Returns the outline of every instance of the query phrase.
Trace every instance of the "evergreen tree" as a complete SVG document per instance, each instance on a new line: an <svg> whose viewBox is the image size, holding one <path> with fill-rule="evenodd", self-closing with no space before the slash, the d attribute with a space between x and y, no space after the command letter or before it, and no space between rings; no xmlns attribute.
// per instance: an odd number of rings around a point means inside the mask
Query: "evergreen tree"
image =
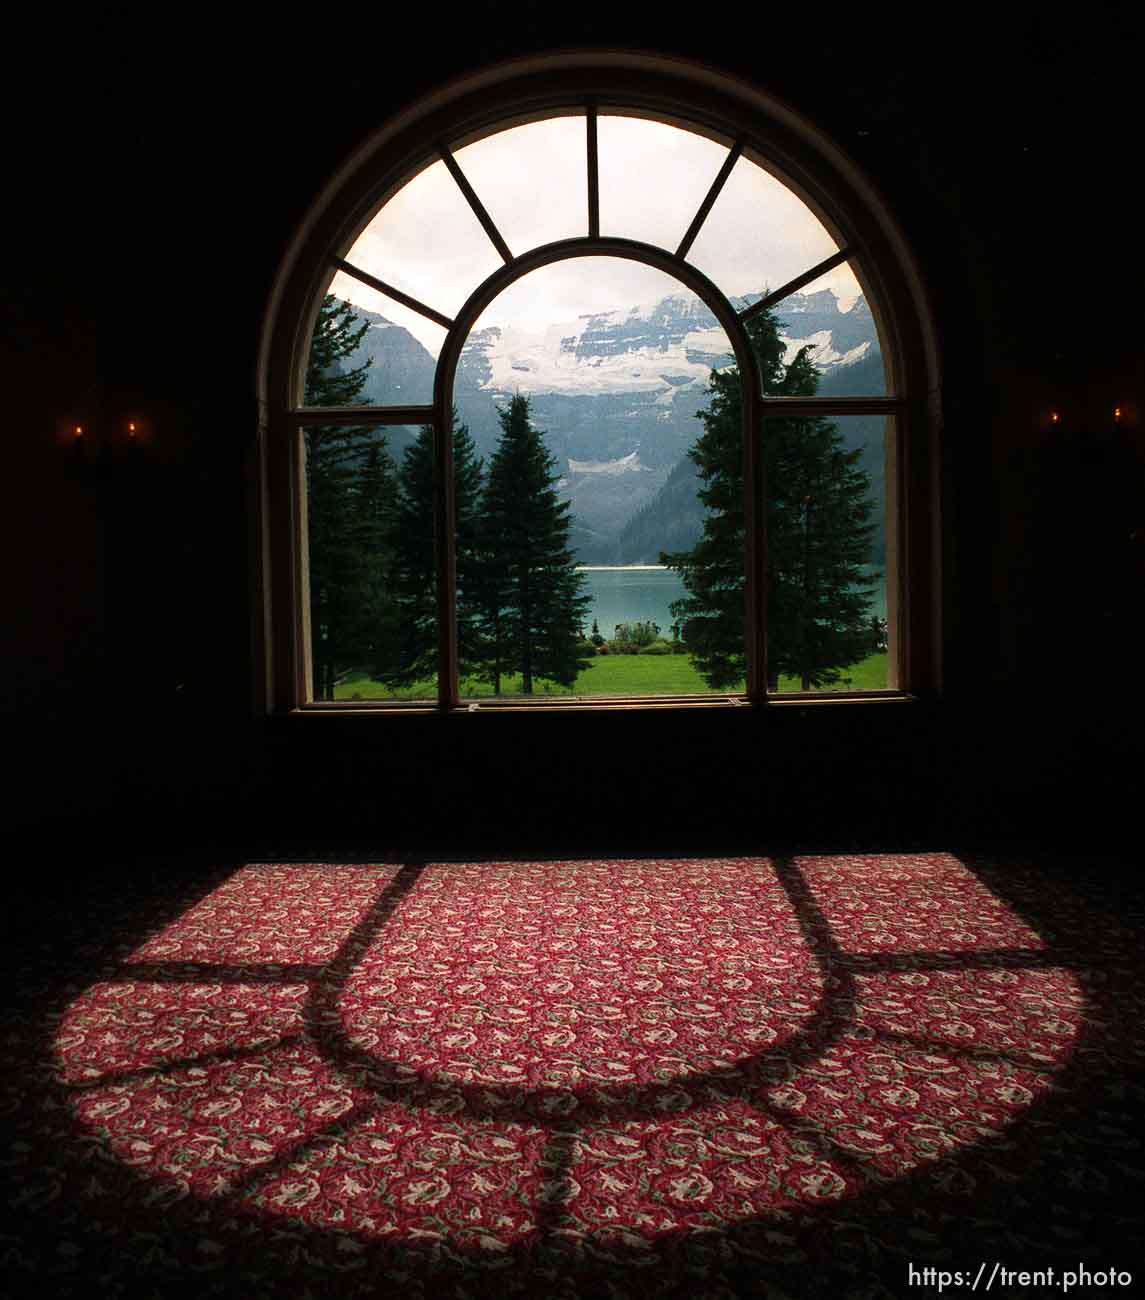
<svg viewBox="0 0 1145 1300"><path fill-rule="evenodd" d="M385 447L370 430L355 427L313 426L305 428L310 605L314 699L332 699L337 674L367 652L372 635L363 624L372 584L376 595L382 585L376 573L371 577L366 550L364 502L359 499L361 471L372 446ZM368 327L367 321L359 325L351 304L326 295L315 323L305 380L306 405L351 405L364 388L369 361L357 367L345 368L345 361L357 348ZM384 495L380 481L387 467L381 458L375 463L375 494ZM375 558L383 552L380 535L372 534Z"/></svg>
<svg viewBox="0 0 1145 1300"><path fill-rule="evenodd" d="M397 535L398 472L385 440L381 439L369 445L358 472L353 501L352 515L356 531L356 554L361 571L356 584L360 598L356 615L352 615L350 642L355 662L373 666L377 677L385 676L378 669L392 665L397 658L401 616L400 606L395 594Z"/></svg>
<svg viewBox="0 0 1145 1300"><path fill-rule="evenodd" d="M490 464L482 504L480 548L483 558L475 600L481 612L485 641L485 675L499 695L503 674L520 672L523 694L531 694L538 678L570 686L589 661L578 645L591 598L583 592L584 582L569 546L570 505L558 499L556 459L545 447L542 433L530 424L528 398L517 394L499 414L502 432Z"/></svg>
<svg viewBox="0 0 1145 1300"><path fill-rule="evenodd" d="M323 299L313 331L305 381L304 406L335 406L352 405L363 389L371 359L354 368L344 368L344 362L356 350L369 328L369 321L358 322L358 318L351 304L327 293ZM341 430L349 434L353 430Z"/></svg>
<svg viewBox="0 0 1145 1300"><path fill-rule="evenodd" d="M425 425L404 454L399 479L394 584L400 615L396 654L374 674L392 686L403 687L437 675L439 642L438 591L433 500L434 466L433 426ZM458 647L460 672L462 676L478 672L484 659L484 637L477 604L482 568L479 550L479 508L484 476L483 465L466 425L458 423L455 410L452 427L455 497Z"/></svg>
<svg viewBox="0 0 1145 1300"><path fill-rule="evenodd" d="M768 419L761 432L766 488L768 689L776 689L780 674L796 675L805 689L829 686L842 679L842 670L873 651L869 605L871 582L864 574L874 532L869 478L857 465L861 451L847 451L836 426L823 418ZM711 373L708 408L697 413L705 429L689 453L702 483L697 495L707 511L701 538L690 551L660 555L660 561L680 573L688 594L670 606L700 670L713 689L733 687L745 677L744 610L744 543L741 380L736 366ZM819 380L806 346L786 365L776 317L767 310L748 323L748 334L760 366L765 395L814 395Z"/></svg>

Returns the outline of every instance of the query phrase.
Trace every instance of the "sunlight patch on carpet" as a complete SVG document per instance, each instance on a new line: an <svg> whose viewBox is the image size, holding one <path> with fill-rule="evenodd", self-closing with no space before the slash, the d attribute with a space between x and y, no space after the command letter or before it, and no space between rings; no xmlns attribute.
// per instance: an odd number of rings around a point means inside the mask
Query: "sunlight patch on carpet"
<svg viewBox="0 0 1145 1300"><path fill-rule="evenodd" d="M495 1260L538 1239L613 1242L637 1252L665 1235L705 1232L747 1221L768 1223L779 1238L794 1214L884 1186L974 1145L997 1143L1052 1088L1085 1024L1086 996L1068 961L953 856L908 856L372 865L249 864L72 1001L55 1037L56 1070L83 1136L139 1177L139 1197L224 1201L240 1215L286 1219L372 1241L431 1242L474 1259ZM951 1187L972 1194L973 1176L952 1166Z"/></svg>

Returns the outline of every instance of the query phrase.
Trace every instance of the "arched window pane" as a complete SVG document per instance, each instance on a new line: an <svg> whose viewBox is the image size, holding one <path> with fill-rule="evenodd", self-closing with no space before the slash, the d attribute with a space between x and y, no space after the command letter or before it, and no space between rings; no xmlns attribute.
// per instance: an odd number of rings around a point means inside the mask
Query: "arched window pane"
<svg viewBox="0 0 1145 1300"><path fill-rule="evenodd" d="M602 115L598 120L600 234L639 240L675 252L727 156L728 147L686 130L663 123L630 117Z"/></svg>
<svg viewBox="0 0 1145 1300"><path fill-rule="evenodd" d="M520 279L491 304L464 343L454 400L484 465L484 495L470 502L474 489L458 483L458 620L463 698L565 695L596 697L725 693L743 690L743 531L732 536L726 558L735 591L726 596L737 668L730 679L713 685L700 671L683 641L684 618L671 606L688 595L679 572L660 564L661 553L690 549L702 535L707 512L696 496L699 483L688 454L705 431L696 411L708 403L712 368L731 362L731 344L706 305L670 275L620 258L580 258L540 269ZM529 583L568 588L555 602L515 588L512 574L505 588L490 590L485 578L503 562L501 539L512 530L512 520L497 521L505 503L504 485L495 476L508 474L504 412L512 413L517 398L528 400L511 435L525 437L524 420L554 461L544 483L516 482L507 495L519 516L551 488L555 505L522 527L522 546L535 544L536 556L517 557L513 574L529 571ZM492 550L473 554L462 532L465 509L491 532ZM567 555L559 574L543 555L546 528ZM727 435L742 449L739 416L733 413ZM742 520L742 491L735 497Z"/></svg>
<svg viewBox="0 0 1145 1300"><path fill-rule="evenodd" d="M559 117L511 128L456 150L454 157L515 256L541 245L563 239L587 235L587 154L585 117Z"/></svg>

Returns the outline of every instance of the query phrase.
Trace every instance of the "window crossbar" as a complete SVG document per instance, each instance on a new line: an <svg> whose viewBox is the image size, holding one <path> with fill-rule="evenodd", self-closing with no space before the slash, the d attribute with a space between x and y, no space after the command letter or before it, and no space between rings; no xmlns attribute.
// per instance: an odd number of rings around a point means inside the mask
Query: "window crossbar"
<svg viewBox="0 0 1145 1300"><path fill-rule="evenodd" d="M730 150L708 192L696 213L676 252L676 258L685 259L741 154L743 150L743 141L737 141Z"/></svg>
<svg viewBox="0 0 1145 1300"><path fill-rule="evenodd" d="M904 404L904 399L896 396L836 397L792 396L761 396L759 400L761 418L771 418L893 414L900 411Z"/></svg>
<svg viewBox="0 0 1145 1300"><path fill-rule="evenodd" d="M848 245L826 259L740 312L739 319L745 324L754 317L777 304L791 294L796 292L849 259L853 251L852 247Z"/></svg>
<svg viewBox="0 0 1145 1300"><path fill-rule="evenodd" d="M384 295L442 326L448 330L454 325L453 319L347 261L335 257L332 262L335 267Z"/></svg>
<svg viewBox="0 0 1145 1300"><path fill-rule="evenodd" d="M598 137L597 126L597 111L595 105L591 104L586 107L586 151L587 173L588 226L589 238L598 238L600 231Z"/></svg>
<svg viewBox="0 0 1145 1300"><path fill-rule="evenodd" d="M433 422L434 412L433 405L379 406L348 407L344 406L331 407L315 406L294 409L291 413L291 420L302 426L328 425L351 426L395 425L421 425Z"/></svg>
<svg viewBox="0 0 1145 1300"><path fill-rule="evenodd" d="M488 237L505 263L513 262L513 255L506 242L448 147L439 143L438 150L442 160L461 191Z"/></svg>

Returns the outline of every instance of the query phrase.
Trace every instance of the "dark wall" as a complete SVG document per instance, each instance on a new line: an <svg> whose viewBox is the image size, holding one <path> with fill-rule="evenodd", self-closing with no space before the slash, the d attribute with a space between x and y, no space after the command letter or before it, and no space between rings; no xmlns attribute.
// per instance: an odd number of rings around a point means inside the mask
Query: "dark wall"
<svg viewBox="0 0 1145 1300"><path fill-rule="evenodd" d="M129 6L37 34L13 108L24 232L15 244L5 551L15 614L4 688L20 770L13 789L18 821L43 826L133 825L260 834L270 824L302 834L495 835L512 825L531 843L677 834L861 839L1118 829L1141 792L1140 604L1145 576L1139 219L1131 198L1142 164L1130 140L1142 31L1126 7L1087 9L1090 27L1057 26L1031 13L965 9L940 42L880 7L808 27L798 14L738 30L738 7L719 20L635 3L595 19L545 6L474 3L448 18L330 13L327 26L242 31L198 17L181 28ZM926 271L943 337L946 693L936 708L796 711L764 720L719 712L470 718L258 721L252 710L246 481L260 317L280 258L308 203L340 161L399 106L474 65L534 50L600 44L667 51L717 65L782 97L841 141L889 200ZM83 464L64 426L78 418L89 428ZM145 420L134 450L121 427L130 412Z"/></svg>

